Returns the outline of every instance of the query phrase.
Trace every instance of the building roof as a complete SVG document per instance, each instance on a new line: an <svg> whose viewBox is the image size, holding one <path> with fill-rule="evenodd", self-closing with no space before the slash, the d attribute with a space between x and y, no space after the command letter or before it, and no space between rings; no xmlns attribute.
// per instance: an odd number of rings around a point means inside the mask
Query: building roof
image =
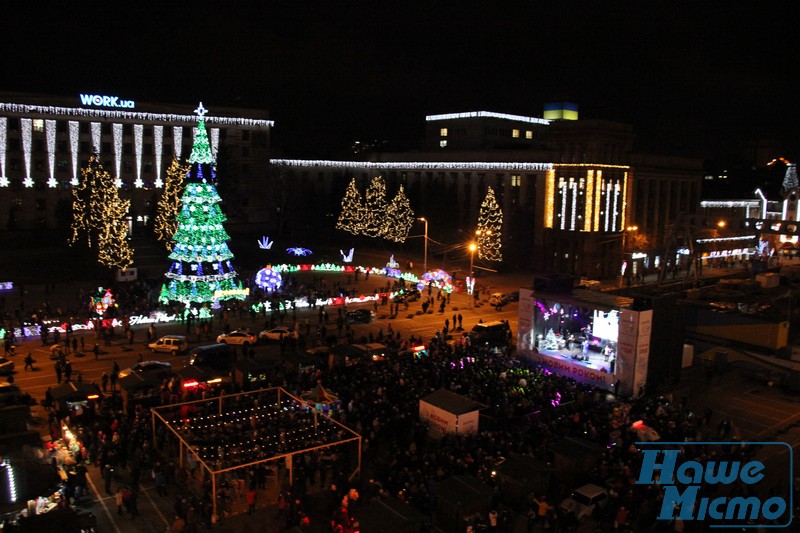
<svg viewBox="0 0 800 533"><path fill-rule="evenodd" d="M422 401L435 406L455 415L459 415L485 408L487 406L463 396L444 389L440 389L421 399Z"/></svg>

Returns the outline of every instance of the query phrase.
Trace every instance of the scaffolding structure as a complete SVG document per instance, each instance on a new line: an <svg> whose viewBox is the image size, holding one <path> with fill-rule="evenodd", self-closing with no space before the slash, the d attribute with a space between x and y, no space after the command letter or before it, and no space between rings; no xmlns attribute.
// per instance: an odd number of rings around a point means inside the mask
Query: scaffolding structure
<svg viewBox="0 0 800 533"><path fill-rule="evenodd" d="M293 483L292 468L293 456L353 443L357 444L356 466L348 478L352 479L361 469L362 436L323 413L320 406L296 397L279 386L243 393L227 395L158 407L151 410L153 442L158 442L156 432L157 424L163 424L179 443L179 464L182 469L186 460L192 459L211 479L213 514L218 515L217 487L223 474L283 460L289 475L289 485Z"/></svg>

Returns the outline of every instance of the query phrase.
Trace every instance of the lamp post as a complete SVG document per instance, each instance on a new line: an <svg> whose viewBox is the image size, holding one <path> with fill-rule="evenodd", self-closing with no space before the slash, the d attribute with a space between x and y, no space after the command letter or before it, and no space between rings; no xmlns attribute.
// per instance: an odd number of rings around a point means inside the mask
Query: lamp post
<svg viewBox="0 0 800 533"><path fill-rule="evenodd" d="M424 254L423 271L424 275L427 271L428 244L428 223L427 218L421 217L416 220L423 221L425 225L424 230Z"/></svg>
<svg viewBox="0 0 800 533"><path fill-rule="evenodd" d="M469 277L473 279L474 259L474 254L477 249L477 245L475 242L471 242L468 247L470 254L470 260ZM468 291L469 300L470 304L470 309L474 308L474 296L471 291Z"/></svg>

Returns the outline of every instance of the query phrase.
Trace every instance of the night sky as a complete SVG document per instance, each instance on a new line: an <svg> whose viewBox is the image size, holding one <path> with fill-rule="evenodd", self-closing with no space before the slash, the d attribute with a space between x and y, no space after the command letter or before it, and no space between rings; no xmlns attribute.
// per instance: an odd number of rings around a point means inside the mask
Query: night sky
<svg viewBox="0 0 800 533"><path fill-rule="evenodd" d="M164 2L154 9L134 2L124 11L110 11L101 4L64 2L57 8L7 7L0 37L1 90L77 96L81 92L108 94L128 99L185 105L190 112L201 99L213 114L214 105L266 108L276 123L272 146L288 157L347 157L345 150L355 140L382 140L395 149L414 148L423 134L426 114L480 110L540 116L544 102L565 100L579 103L581 117L634 123L638 150L712 158L739 154L744 143L757 138L776 138L791 148L786 157L796 160L798 101L798 10L785 11L792 3L720 2L660 2L656 7L614 2L495 3L433 2L284 2L214 3Z"/></svg>

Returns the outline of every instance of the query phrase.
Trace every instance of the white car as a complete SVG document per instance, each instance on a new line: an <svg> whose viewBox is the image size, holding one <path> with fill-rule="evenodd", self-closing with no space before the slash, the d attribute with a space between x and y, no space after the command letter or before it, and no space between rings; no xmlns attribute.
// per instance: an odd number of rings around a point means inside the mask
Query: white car
<svg viewBox="0 0 800 533"><path fill-rule="evenodd" d="M165 376L172 372L172 366L169 362L151 361L144 361L129 368L120 371L118 377L122 378L133 373L152 375L163 375Z"/></svg>
<svg viewBox="0 0 800 533"><path fill-rule="evenodd" d="M13 373L15 367L14 362L9 359L5 357L0 357L0 375L7 375Z"/></svg>
<svg viewBox="0 0 800 533"><path fill-rule="evenodd" d="M491 295L489 299L490 305L495 306L499 305L504 302L504 301L509 295L505 293L497 292Z"/></svg>
<svg viewBox="0 0 800 533"><path fill-rule="evenodd" d="M256 337L247 331L241 330L237 330L230 333L223 333L217 337L217 343L236 345L248 346L256 344Z"/></svg>
<svg viewBox="0 0 800 533"><path fill-rule="evenodd" d="M260 340L269 341L271 340L276 341L283 339L296 339L300 336L295 329L284 326L282 326L267 330L261 331L258 336Z"/></svg>
<svg viewBox="0 0 800 533"><path fill-rule="evenodd" d="M596 508L603 508L609 503L609 493L605 488L592 484L586 484L573 491L572 495L561 503L561 508L568 513L574 513L575 517L579 522L592 516Z"/></svg>

